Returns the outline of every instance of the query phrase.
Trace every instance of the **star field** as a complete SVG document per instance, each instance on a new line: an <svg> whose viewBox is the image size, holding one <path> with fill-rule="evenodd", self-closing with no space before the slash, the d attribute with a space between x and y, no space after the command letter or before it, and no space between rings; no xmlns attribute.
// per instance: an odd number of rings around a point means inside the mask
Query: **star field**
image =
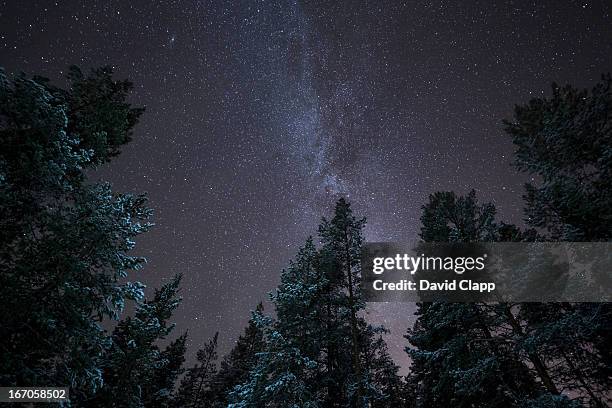
<svg viewBox="0 0 612 408"><path fill-rule="evenodd" d="M503 220L521 223L521 187L526 179L510 167L513 146L503 133L501 119L510 117L514 105L548 93L552 81L588 87L612 67L612 5L607 1L469 2L368 2L168 1L94 2L0 2L0 65L10 72L20 71L47 76L60 83L70 63L86 68L108 64L114 66L117 78L128 78L136 84L132 102L147 108L133 140L114 161L91 176L112 181L117 191L148 191L157 227L138 240L136 251L148 257L148 265L137 278L153 288L179 271L183 273L183 303L176 316L177 333L190 329L189 359L219 329L221 355L231 347L256 304L276 285L279 273L308 235L314 234L321 216L330 214L335 199L346 195L359 215L368 216L367 241L414 240L418 234L420 207L431 192L450 189L463 193L475 187L481 200L494 201ZM369 319L390 327L389 346L397 362L407 366L402 335L413 320L411 304L371 304Z"/></svg>

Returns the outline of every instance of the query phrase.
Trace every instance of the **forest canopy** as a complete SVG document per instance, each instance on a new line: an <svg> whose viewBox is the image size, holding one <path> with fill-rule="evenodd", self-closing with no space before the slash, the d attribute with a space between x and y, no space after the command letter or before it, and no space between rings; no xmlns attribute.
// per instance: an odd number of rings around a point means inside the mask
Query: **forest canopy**
<svg viewBox="0 0 612 408"><path fill-rule="evenodd" d="M95 182L87 176L101 164L111 162L131 140L143 109L128 102L132 83L114 79L112 69L105 67L86 73L75 67L69 69L67 89L58 88L42 77L0 74L0 386L69 386L71 407L440 407L605 407L612 403L612 310L607 303L417 303L417 322L406 331L406 351L412 360L408 376L400 376L385 343L386 328L370 324L365 317L367 306L360 289L360 257L366 219L356 215L346 198L339 198L330 217L322 219L315 237L308 237L288 266L280 272L280 285L269 294L273 311L266 312L262 304L256 305L246 328L229 353L218 361L218 332L198 351L195 366L184 367L188 333L174 334L173 315L180 303L180 273L145 298L143 284L133 280L133 272L142 269L146 259L133 254L137 237L151 229L152 213L145 194L117 193L109 183ZM526 228L500 221L494 204L480 202L474 190L464 195L451 191L432 192L422 207L420 237L423 242L610 241L612 233L612 78L607 74L591 91L553 85L552 96L534 99L515 108L514 117L504 122L505 130L516 147L515 168L534 176L517 202L523 200ZM133 305L134 313L124 313L128 302Z"/></svg>

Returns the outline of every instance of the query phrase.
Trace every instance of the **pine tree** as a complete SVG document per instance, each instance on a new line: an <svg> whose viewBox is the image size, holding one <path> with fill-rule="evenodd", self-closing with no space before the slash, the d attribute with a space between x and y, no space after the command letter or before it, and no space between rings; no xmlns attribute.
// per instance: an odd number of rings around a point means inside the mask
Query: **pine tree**
<svg viewBox="0 0 612 408"><path fill-rule="evenodd" d="M218 331L209 342L201 349L197 353L197 362L195 366L189 369L181 382L177 397L175 401L175 406L186 408L206 408L210 407L212 403L211 388L213 379L216 373L217 348L218 336Z"/></svg>
<svg viewBox="0 0 612 408"><path fill-rule="evenodd" d="M369 399L366 394L366 390L369 386L367 375L362 371L361 351L364 345L360 340L360 331L365 327L365 323L357 314L365 308L365 304L362 300L360 292L360 262L362 239L362 229L365 224L365 219L358 219L353 215L349 203L341 197L336 206L334 216L330 221L323 219L319 230L323 247L321 251L331 273L330 278L337 286L340 291L338 299L340 307L339 312L341 316L347 316L349 326L350 346L351 375L345 378L349 381L346 385L347 391L356 395L349 397L353 406L360 407L365 405Z"/></svg>
<svg viewBox="0 0 612 408"><path fill-rule="evenodd" d="M381 334L372 332L370 346L365 349L364 364L365 370L371 374L371 387L370 394L375 396L370 402L370 407L375 408L405 408L407 403L404 398L404 385L398 373L399 368L393 361L388 352L387 346Z"/></svg>
<svg viewBox="0 0 612 408"><path fill-rule="evenodd" d="M178 307L180 300L177 295L181 276L177 275L169 282L156 291L152 299L144 301L138 304L134 316L128 316L117 325L112 334L112 346L103 364L104 372L104 384L93 400L87 401L86 405L91 405L109 407L141 407L145 401L155 401L160 404L167 404L170 400L171 389L163 388L158 388L153 384L157 376L162 375L166 370L170 361L165 358L157 345L157 341L165 339L174 326L168 322L174 310Z"/></svg>
<svg viewBox="0 0 612 408"><path fill-rule="evenodd" d="M417 406L427 407L440 405L498 407L513 405L539 395L542 391L528 367L517 353L513 344L504 337L509 331L511 339L515 334L509 322L513 317L508 305L488 305L476 303L434 303L418 303L417 321L406 337L412 346L406 349L413 361L409 382L416 388ZM421 239L430 242L475 242L500 240L500 232L506 236L521 236L514 226L498 225L495 221L495 207L490 204L478 204L474 190L465 197L457 197L452 192L432 194L423 209ZM535 366L538 362L537 353L531 354ZM548 372L544 369L540 374L547 376Z"/></svg>
<svg viewBox="0 0 612 408"><path fill-rule="evenodd" d="M420 406L447 404L458 406L505 406L509 404L533 407L564 406L580 406L582 401L590 406L605 406L605 381L598 380L604 360L593 345L598 337L597 333L604 318L608 305L550 303L546 304L477 304L423 303L418 305L418 320L407 336L412 346L408 351L413 360L409 382ZM494 222L494 208L490 205L490 211L476 211L475 195L471 194L465 199L456 199L452 193L436 193L424 208L422 237L439 241L452 241L458 238L480 240L473 232L486 225L485 237L497 241L528 241L544 239L533 230L522 231L515 226ZM572 401L561 390L573 390ZM483 215L492 221L479 220Z"/></svg>
<svg viewBox="0 0 612 408"><path fill-rule="evenodd" d="M320 403L320 396L314 384L320 369L317 360L320 354L319 340L321 336L320 312L316 304L317 297L323 294L326 286L325 278L316 270L317 252L312 239L308 239L288 268L281 273L281 282L277 290L270 296L276 310L277 320L264 316L259 310L253 314L252 321L264 333L265 349L257 355L257 362L250 372L247 381L235 387L231 395L232 407L265 407L278 405L290 407L317 407Z"/></svg>
<svg viewBox="0 0 612 408"><path fill-rule="evenodd" d="M227 407L229 400L229 394L237 385L245 382L248 378L249 373L254 367L257 361L257 354L264 350L264 340L263 333L254 320L250 319L244 333L239 337L231 351L224 358L221 362L220 367L211 384L212 406L216 408ZM254 312L257 315L263 315L263 303L259 303Z"/></svg>
<svg viewBox="0 0 612 408"><path fill-rule="evenodd" d="M180 376L185 371L183 367L185 359L187 332L171 342L161 353L159 360L159 366L153 372L152 378L143 391L144 399L144 406L148 408L168 408L174 406L173 402L175 398L175 394L174 390Z"/></svg>
<svg viewBox="0 0 612 408"><path fill-rule="evenodd" d="M232 407L343 407L400 406L402 384L397 374L397 368L390 359L381 336L385 329L370 326L363 317L364 302L359 289L362 230L365 220L356 219L347 201L340 199L336 206L332 220L323 219L319 229L322 245L318 250L310 237L295 258L281 275L281 283L271 297L276 313L276 319L256 313L252 319L264 333L265 347L258 355L257 362L249 374L247 381L235 387L231 395Z"/></svg>
<svg viewBox="0 0 612 408"><path fill-rule="evenodd" d="M298 408L313 408L321 406L320 399L317 394L317 388L313 386L316 378L313 374L318 370L318 363L304 355L291 339L283 337L268 318L261 316L264 320L257 322L264 330L266 338L266 347L264 351L259 353L257 362L250 372L247 381L236 386L230 394L230 401L229 408L285 407Z"/></svg>
<svg viewBox="0 0 612 408"><path fill-rule="evenodd" d="M68 385L74 398L85 398L95 393L103 383L101 363L112 341L101 325L104 319L117 319L127 298L142 299L142 285L126 280L128 273L141 267L145 260L130 254L134 246L134 238L149 228L148 220L151 214L144 196L113 193L109 185L88 182L85 171L117 154L123 144L127 142L142 111L125 102L132 85L126 81L115 81L108 67L85 76L76 69L71 69L70 88L62 91L41 78L30 79L23 75L9 77L0 69L0 240L0 314L3 320L0 329L0 384L22 386Z"/></svg>
<svg viewBox="0 0 612 408"><path fill-rule="evenodd" d="M516 147L515 164L518 169L538 177L538 182L526 184L526 214L529 225L547 230L551 240L570 241L608 241L612 239L612 187L610 183L612 176L612 133L611 129L612 91L612 76L608 74L590 92L586 90L580 91L570 86L560 87L553 83L551 98L533 98L528 104L516 106L513 121L505 121L505 128Z"/></svg>
<svg viewBox="0 0 612 408"><path fill-rule="evenodd" d="M526 185L526 220L529 225L540 228L548 233L542 239L550 241L609 241L612 237L612 131L612 77L608 74L590 91L576 89L570 86L560 87L553 83L552 97L532 99L527 105L516 106L513 121L505 121L506 129L517 149L515 165L518 169L534 176L534 182ZM541 305L534 304L522 306L522 318L529 323L524 343L541 346L556 364L555 374L566 389L581 395L583 400L593 406L604 406L612 402L608 391L612 385L612 354L609 346L612 342L612 307L608 304L553 304Z"/></svg>

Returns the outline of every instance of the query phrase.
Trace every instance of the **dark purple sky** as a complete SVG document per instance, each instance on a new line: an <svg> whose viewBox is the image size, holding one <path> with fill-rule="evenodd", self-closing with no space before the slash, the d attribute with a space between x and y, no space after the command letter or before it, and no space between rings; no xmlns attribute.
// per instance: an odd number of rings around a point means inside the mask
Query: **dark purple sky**
<svg viewBox="0 0 612 408"><path fill-rule="evenodd" d="M137 251L150 261L138 278L153 288L178 271L184 273L183 304L176 315L177 331L190 330L190 355L219 329L222 354L230 347L247 321L250 311L277 283L280 271L309 234L314 234L320 217L331 213L333 203L341 194L349 197L357 213L368 217L367 241L414 240L419 228L420 207L431 192L451 189L461 193L475 187L481 199L494 202L502 219L520 222L523 177L510 168L512 146L500 123L511 115L513 105L547 93L553 81L587 87L612 68L612 4L607 1L468 1L353 2L173 1L134 1L76 2L0 1L0 65L12 72L20 70L59 79L71 63L87 68L108 64L116 68L117 76L135 82L134 103L148 107L133 141L113 163L95 175L112 182L118 191L148 192L155 212L155 230L138 240ZM413 321L411 305L369 305L370 320L390 326L389 346L396 360L405 365L403 332Z"/></svg>

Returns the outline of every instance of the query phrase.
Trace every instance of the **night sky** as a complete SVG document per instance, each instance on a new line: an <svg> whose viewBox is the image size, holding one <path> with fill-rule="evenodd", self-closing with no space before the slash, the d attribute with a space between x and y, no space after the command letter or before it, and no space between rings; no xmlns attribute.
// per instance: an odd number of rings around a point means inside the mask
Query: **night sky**
<svg viewBox="0 0 612 408"><path fill-rule="evenodd" d="M86 68L114 65L118 78L134 81L133 103L147 106L132 143L110 164L92 175L112 182L117 191L148 192L157 227L137 241L137 253L147 256L149 265L133 277L153 288L177 272L184 272L183 303L175 317L177 333L190 329L190 364L196 349L219 329L220 351L224 355L245 326L250 310L276 286L280 272L308 235L315 234L321 216L330 215L337 197L348 196L357 214L369 218L365 233L367 241L413 241L418 234L420 209L431 192L451 189L463 194L474 187L482 200L495 202L501 219L520 223L522 185L526 178L511 168L512 144L502 130L501 119L510 117L514 105L548 93L552 81L590 88L602 73L612 70L612 3L608 1L489 1L369 2L175 1L63 1L0 1L0 65L8 70L45 75L60 84L70 63ZM369 304L369 320L390 327L389 346L397 362L406 367L403 333L414 321L412 304Z"/></svg>

